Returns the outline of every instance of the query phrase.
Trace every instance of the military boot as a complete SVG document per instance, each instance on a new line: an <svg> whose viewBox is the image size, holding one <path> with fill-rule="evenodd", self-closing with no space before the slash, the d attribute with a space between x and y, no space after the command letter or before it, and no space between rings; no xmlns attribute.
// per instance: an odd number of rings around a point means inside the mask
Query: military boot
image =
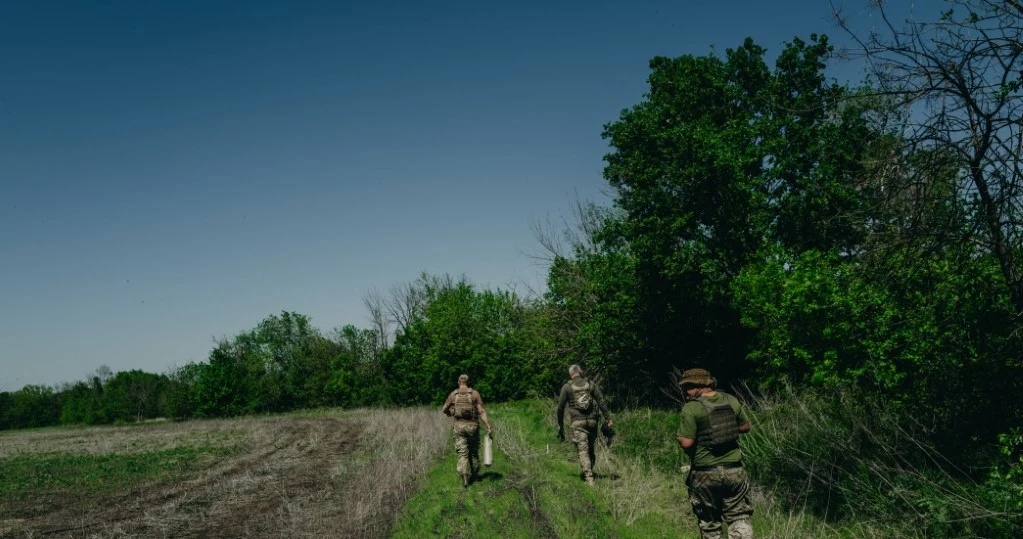
<svg viewBox="0 0 1023 539"><path fill-rule="evenodd" d="M462 484L463 488L468 488L469 484L469 478L468 474L461 474L461 476Z"/></svg>

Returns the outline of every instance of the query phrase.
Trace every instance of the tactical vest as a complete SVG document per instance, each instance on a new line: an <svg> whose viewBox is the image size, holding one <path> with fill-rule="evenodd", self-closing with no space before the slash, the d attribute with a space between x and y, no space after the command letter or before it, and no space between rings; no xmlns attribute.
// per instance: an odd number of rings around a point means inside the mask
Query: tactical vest
<svg viewBox="0 0 1023 539"><path fill-rule="evenodd" d="M583 380L583 385L578 386L573 382L570 383L573 393L570 405L572 408L581 412L588 412L591 410L593 403L592 386L588 380Z"/></svg>
<svg viewBox="0 0 1023 539"><path fill-rule="evenodd" d="M467 388L463 391L461 387L453 392L454 400L452 408L453 412L452 414L455 419L468 420L474 420L476 417L476 408L473 401L473 392L472 388Z"/></svg>
<svg viewBox="0 0 1023 539"><path fill-rule="evenodd" d="M736 413L726 397L723 402L715 404L708 401L703 396L697 399L708 411L709 428L697 433L697 442L701 445L712 448L736 442L739 437L739 433Z"/></svg>

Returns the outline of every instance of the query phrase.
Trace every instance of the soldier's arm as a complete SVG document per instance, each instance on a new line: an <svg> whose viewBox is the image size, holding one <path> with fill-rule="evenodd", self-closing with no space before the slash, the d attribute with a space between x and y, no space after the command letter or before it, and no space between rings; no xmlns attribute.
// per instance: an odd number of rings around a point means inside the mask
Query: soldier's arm
<svg viewBox="0 0 1023 539"><path fill-rule="evenodd" d="M697 430L696 422L691 410L686 411L690 404L686 404L681 411L681 420L679 434L676 438L682 448L688 452L695 446Z"/></svg>
<svg viewBox="0 0 1023 539"><path fill-rule="evenodd" d="M454 401L453 399L453 395L449 395L445 401L442 407L441 412L445 414L445 415L449 415L449 410L452 405Z"/></svg>
<svg viewBox="0 0 1023 539"><path fill-rule="evenodd" d="M475 390L473 390L473 395L476 401L476 407L481 419L487 427L489 433L492 429L488 417L483 405L481 395Z"/></svg>
<svg viewBox="0 0 1023 539"><path fill-rule="evenodd" d="M559 428L563 428L564 416L565 409L568 402L569 396L568 392L567 387L563 387L560 394L556 412L556 420Z"/></svg>
<svg viewBox="0 0 1023 539"><path fill-rule="evenodd" d="M687 458L688 462L688 466L692 466L695 464L696 442L694 439L687 438L680 436L677 439L683 451L683 453Z"/></svg>

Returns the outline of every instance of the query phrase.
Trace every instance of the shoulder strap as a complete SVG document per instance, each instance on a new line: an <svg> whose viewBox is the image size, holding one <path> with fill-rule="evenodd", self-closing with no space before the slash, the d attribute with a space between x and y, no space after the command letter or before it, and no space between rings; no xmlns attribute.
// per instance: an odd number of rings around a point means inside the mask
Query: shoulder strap
<svg viewBox="0 0 1023 539"><path fill-rule="evenodd" d="M703 396L698 397L696 400L702 404L710 414L714 409L724 407L722 406L727 406L732 409L733 413L736 411L732 407L730 402L725 394L718 392L725 397L724 401L720 403L712 403Z"/></svg>

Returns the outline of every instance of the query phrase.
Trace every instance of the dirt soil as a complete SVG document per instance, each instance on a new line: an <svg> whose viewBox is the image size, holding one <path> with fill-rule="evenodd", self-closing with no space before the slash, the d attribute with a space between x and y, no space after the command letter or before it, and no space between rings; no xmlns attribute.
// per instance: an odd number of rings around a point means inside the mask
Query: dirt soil
<svg viewBox="0 0 1023 539"><path fill-rule="evenodd" d="M10 519L0 522L0 537L27 537L92 538L101 537L248 538L290 537L359 537L359 530L343 528L351 520L343 515L346 483L352 480L351 474L340 473L343 461L352 457L362 433L362 423L356 420L331 418L269 418L252 420L250 438L243 452L215 464L190 480L157 485L139 485L127 491L85 498L70 493L49 498L40 515L29 519Z"/></svg>

